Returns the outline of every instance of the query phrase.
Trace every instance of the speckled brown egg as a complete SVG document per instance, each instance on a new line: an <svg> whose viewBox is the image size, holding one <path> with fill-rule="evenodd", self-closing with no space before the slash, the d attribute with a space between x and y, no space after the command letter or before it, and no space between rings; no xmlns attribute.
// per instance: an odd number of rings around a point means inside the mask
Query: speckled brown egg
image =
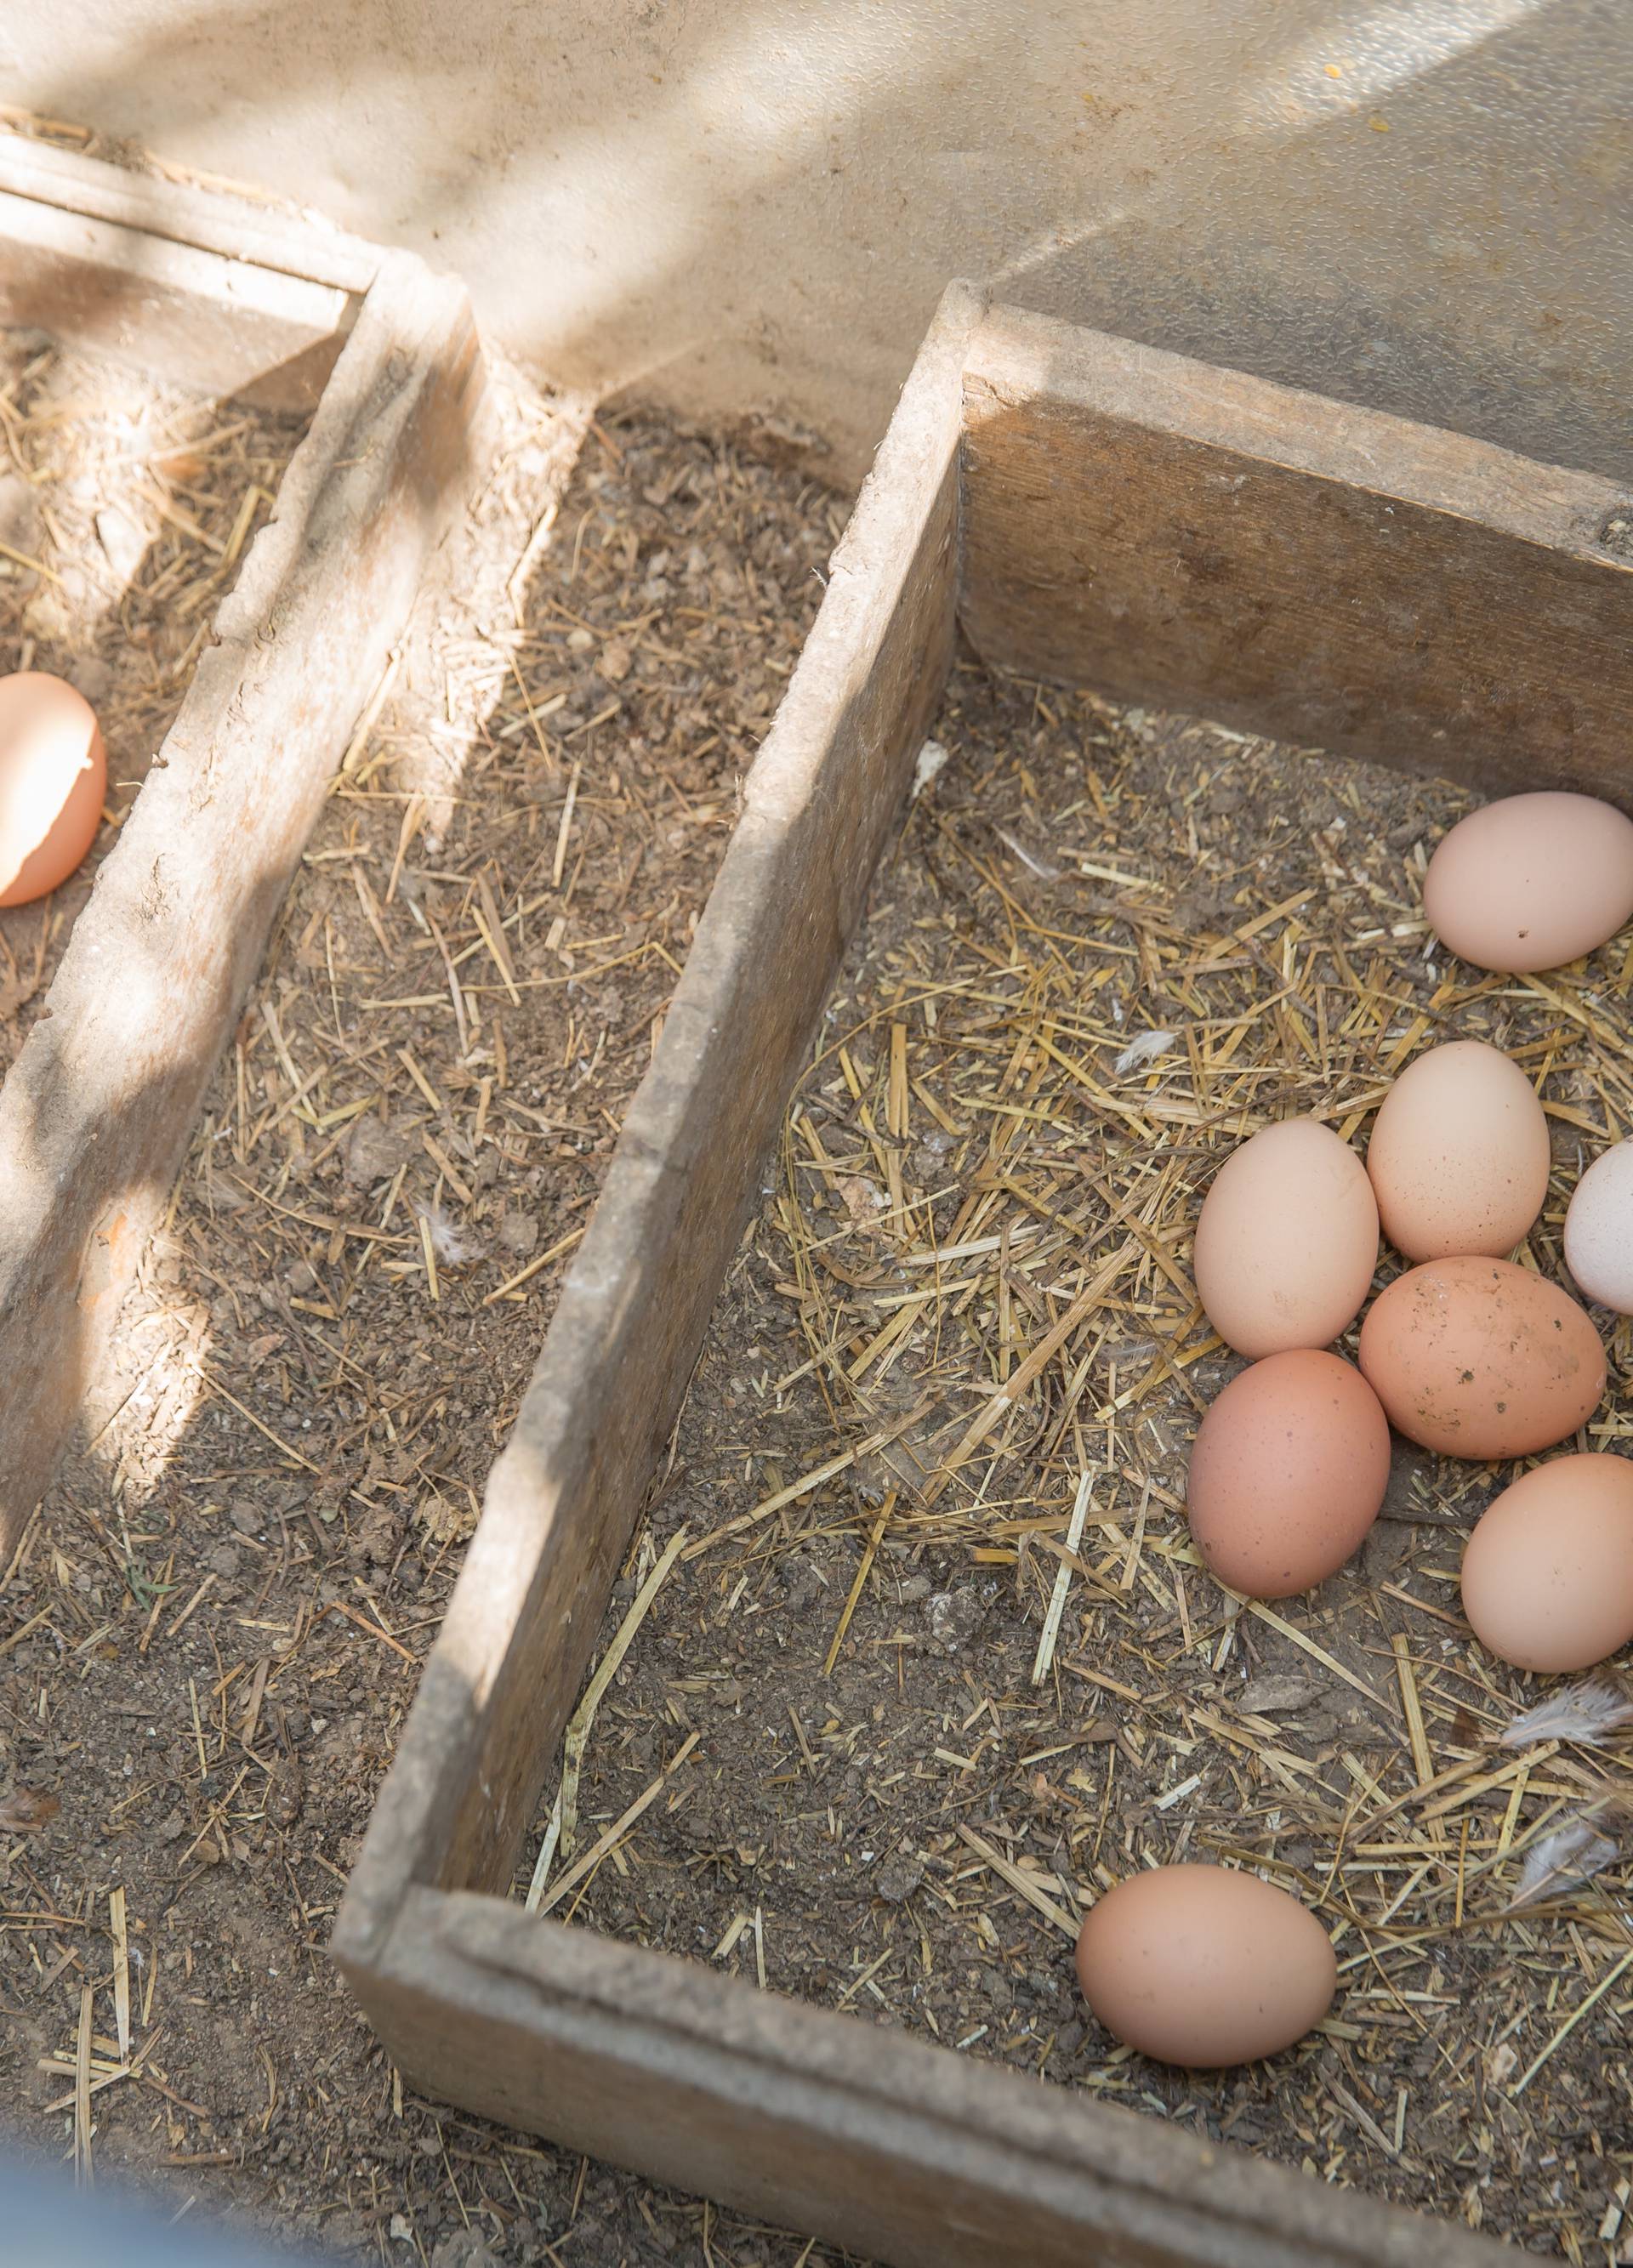
<svg viewBox="0 0 1633 2268"><path fill-rule="evenodd" d="M1539 792L1504 798L1475 811L1452 828L1435 850L1424 880L1424 911L1433 929L1452 952L1479 968L1511 974L1555 968L1600 947L1633 916L1633 821L1599 799L1568 792Z"/></svg>
<svg viewBox="0 0 1633 2268"><path fill-rule="evenodd" d="M1231 1153L1214 1180L1204 1203L1195 1233L1193 1265L1199 1296L1216 1331L1235 1351L1253 1359L1292 1349L1325 1347L1349 1326L1365 1300L1378 1257L1378 1221L1371 1185L1358 1156L1329 1129L1311 1118L1296 1118L1266 1127Z"/></svg>
<svg viewBox="0 0 1633 2268"><path fill-rule="evenodd" d="M1161 2061L1193 2069L1217 2069L1271 2056L1293 2044L1326 2016L1336 1990L1336 1963L1330 1941L1317 1918L1287 1893L1252 1874L1209 1865L1184 1864L1133 1874L1097 1900L1083 1924L1075 1954L1079 1983L1095 2017L1125 2044Z"/></svg>
<svg viewBox="0 0 1633 2268"><path fill-rule="evenodd" d="M1410 1270L1385 1288L1367 1314L1359 1341L1359 1364L1393 1425L1413 1441L1443 1454L1480 1461L1532 1455L1563 1440L1586 1421L1604 1393L1607 1373L1605 1352L1589 1316L1557 1285L1516 1265L1496 1258L1460 1256L1433 1261Z"/></svg>
<svg viewBox="0 0 1633 2268"><path fill-rule="evenodd" d="M1463 1040L1434 1048L1417 1057L1394 1083L1376 1116L1366 1160L1385 1235L1408 1258L1419 1261L1459 1255L1507 1256L1530 1233L1546 1197L1551 1160L1549 1132L1541 1104L1525 1073L1502 1051L1479 1042Z"/></svg>
<svg viewBox="0 0 1633 2268"><path fill-rule="evenodd" d="M1341 1567L1362 1543L1381 1507L1390 1471L1388 1421L1376 1395L1353 1365L1327 1351L1296 1351L1267 1357L1229 1383L1205 1413L1193 1446L1187 1488L1187 1512L1193 1537L1208 1569L1220 1581L1254 1598L1275 1599L1309 1589Z"/></svg>
<svg viewBox="0 0 1633 2268"><path fill-rule="evenodd" d="M1491 1653L1520 1669L1548 1673L1577 1671L1596 1665L1633 1640L1633 1462L1612 1454L1579 1454L1555 1459L1527 1472L1497 1497L1479 1521L1467 1547L1460 1572L1464 1609L1477 1636Z"/></svg>

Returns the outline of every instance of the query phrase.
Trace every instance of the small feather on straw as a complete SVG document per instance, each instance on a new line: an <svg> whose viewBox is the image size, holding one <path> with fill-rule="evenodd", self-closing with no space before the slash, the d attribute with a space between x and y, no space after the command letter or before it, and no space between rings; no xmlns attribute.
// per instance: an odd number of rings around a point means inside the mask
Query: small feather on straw
<svg viewBox="0 0 1633 2268"><path fill-rule="evenodd" d="M482 1256L484 1247L461 1229L439 1206L417 1204L413 1209L423 1222L438 1261L446 1266L455 1267Z"/></svg>
<svg viewBox="0 0 1633 2268"><path fill-rule="evenodd" d="M1533 1844L1526 1852L1518 1884L1504 1913L1511 1914L1548 1897L1564 1894L1590 1880L1619 1856L1620 1842L1601 1830L1607 1825L1625 1825L1625 1814L1597 1805L1570 1815L1554 1832Z"/></svg>
<svg viewBox="0 0 1633 2268"><path fill-rule="evenodd" d="M1177 1043L1179 1034L1167 1030L1150 1030L1137 1035L1119 1056L1114 1065L1114 1075L1121 1077L1156 1060L1168 1052Z"/></svg>
<svg viewBox="0 0 1633 2268"><path fill-rule="evenodd" d="M1040 880L1052 882L1060 879L1063 869L1030 851L1012 833L1001 826L994 826L994 832L1029 872Z"/></svg>
<svg viewBox="0 0 1633 2268"><path fill-rule="evenodd" d="M1600 1746L1615 1732L1633 1723L1633 1702L1616 1688L1600 1680L1589 1678L1558 1690L1529 1710L1515 1717L1499 1737L1499 1745L1516 1748L1552 1740L1589 1746Z"/></svg>

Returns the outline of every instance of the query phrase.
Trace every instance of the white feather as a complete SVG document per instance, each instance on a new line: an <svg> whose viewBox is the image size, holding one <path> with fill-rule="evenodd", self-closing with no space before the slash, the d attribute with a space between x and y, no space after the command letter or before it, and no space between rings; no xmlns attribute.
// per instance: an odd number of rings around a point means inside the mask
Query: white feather
<svg viewBox="0 0 1633 2268"><path fill-rule="evenodd" d="M1518 1884L1507 1911L1511 1912L1548 1896L1563 1894L1591 1878L1618 1857L1620 1845L1600 1830L1591 1814L1578 1813L1550 1835L1533 1844L1526 1852Z"/></svg>
<svg viewBox="0 0 1633 2268"><path fill-rule="evenodd" d="M909 801L913 805L949 762L949 751L934 739L924 741L917 757Z"/></svg>
<svg viewBox="0 0 1633 2268"><path fill-rule="evenodd" d="M1554 1740L1597 1747L1622 1727L1633 1725L1633 1703L1612 1685L1590 1678L1560 1689L1527 1711L1515 1717L1501 1735L1499 1744L1514 1748Z"/></svg>
<svg viewBox="0 0 1633 2268"><path fill-rule="evenodd" d="M454 1267L481 1257L484 1248L462 1229L439 1207L415 1203L414 1211L424 1222L437 1259L445 1266Z"/></svg>
<svg viewBox="0 0 1633 2268"><path fill-rule="evenodd" d="M1114 1075L1119 1077L1156 1060L1168 1052L1178 1042L1179 1034L1167 1030L1150 1030L1138 1035L1120 1053L1114 1064Z"/></svg>
<svg viewBox="0 0 1633 2268"><path fill-rule="evenodd" d="M1029 871L1041 880L1053 881L1060 880L1063 870L1031 851L1009 831L1000 826L994 826L994 831Z"/></svg>

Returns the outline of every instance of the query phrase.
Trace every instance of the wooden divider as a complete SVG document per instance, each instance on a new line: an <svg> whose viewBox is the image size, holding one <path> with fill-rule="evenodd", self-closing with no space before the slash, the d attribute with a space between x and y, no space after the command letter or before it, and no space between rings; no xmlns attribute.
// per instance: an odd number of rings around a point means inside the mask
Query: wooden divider
<svg viewBox="0 0 1633 2268"><path fill-rule="evenodd" d="M1538 465L1491 446L1014 310L1000 310L973 336L966 384L968 502L963 622L994 666L1097 688L1120 700L1201 713L1257 733L1499 789L1560 785L1607 796L1633 808L1628 720L1633 701L1633 557L1600 541L1607 524L1629 518L1624 492L1593 476Z"/></svg>

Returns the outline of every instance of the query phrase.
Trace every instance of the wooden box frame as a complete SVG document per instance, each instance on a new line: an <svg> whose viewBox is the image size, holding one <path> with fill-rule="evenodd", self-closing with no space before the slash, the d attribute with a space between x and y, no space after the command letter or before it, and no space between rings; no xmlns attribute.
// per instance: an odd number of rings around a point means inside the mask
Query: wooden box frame
<svg viewBox="0 0 1633 2268"><path fill-rule="evenodd" d="M214 619L184 702L78 917L45 1004L0 1092L0 1563L11 1553L70 1433L142 1246L164 1204L217 1058L230 1035L308 833L468 479L483 386L475 331L464 289L414 259L255 205L118 168L21 136L0 134L0 324L36 328L204 394L311 413L308 429Z"/></svg>
<svg viewBox="0 0 1633 2268"><path fill-rule="evenodd" d="M582 1679L610 1590L679 1410L720 1285L757 1198L760 1170L904 796L963 627L988 661L1343 752L1511 788L1555 784L1629 797L1624 741L1633 665L1633 571L1615 548L1624 499L1601 480L979 300L957 285L946 294L836 556L822 610L748 784L743 815L507 1446L343 1907L336 1956L388 2051L415 2083L462 2105L891 2262L929 2268L1201 2263L1229 2268L1496 2263L1491 2242L874 2024L802 2005L702 1967L532 1915L504 1896Z"/></svg>

